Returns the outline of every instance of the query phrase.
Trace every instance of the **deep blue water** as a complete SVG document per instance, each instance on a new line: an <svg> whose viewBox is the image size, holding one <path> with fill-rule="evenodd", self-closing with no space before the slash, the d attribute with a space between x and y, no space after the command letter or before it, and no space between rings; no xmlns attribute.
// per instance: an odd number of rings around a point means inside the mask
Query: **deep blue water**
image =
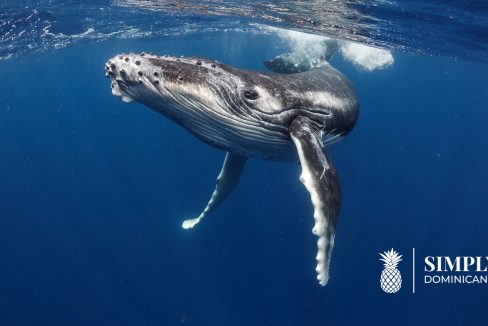
<svg viewBox="0 0 488 326"><path fill-rule="evenodd" d="M312 235L313 215L309 195L299 181L299 165L251 160L238 187L226 203L193 230L181 230L181 220L196 215L209 199L225 153L206 145L175 124L138 104L126 105L112 95L103 71L105 61L118 52L147 51L177 55L200 55L243 68L265 70L261 62L287 50L274 35L232 31L205 32L182 35L132 39L113 39L97 43L83 43L62 49L22 55L0 62L0 321L0 325L456 325L487 325L488 285L426 285L417 279L416 293L412 295L412 247L416 247L418 276L423 275L423 256L488 256L488 68L487 64L393 51L395 63L387 69L370 72L355 67L337 55L332 62L355 86L361 105L360 119L350 135L330 150L341 180L343 203L331 265L331 278L327 287L320 287L315 278L316 238ZM398 294L383 294L378 283L382 268L378 253L393 247L405 256L399 267L403 277L403 287Z"/></svg>

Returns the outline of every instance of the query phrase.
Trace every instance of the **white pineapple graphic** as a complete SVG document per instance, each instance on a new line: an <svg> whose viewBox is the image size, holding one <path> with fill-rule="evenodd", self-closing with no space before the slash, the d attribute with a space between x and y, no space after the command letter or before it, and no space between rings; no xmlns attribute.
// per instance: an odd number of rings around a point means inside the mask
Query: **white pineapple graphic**
<svg viewBox="0 0 488 326"><path fill-rule="evenodd" d="M379 259L384 262L384 268L381 274L380 281L381 286L382 290L388 293L395 293L399 291L401 287L402 280L400 271L397 268L398 263L403 260L401 259L402 255L392 249L389 251L385 251L379 255L383 258Z"/></svg>

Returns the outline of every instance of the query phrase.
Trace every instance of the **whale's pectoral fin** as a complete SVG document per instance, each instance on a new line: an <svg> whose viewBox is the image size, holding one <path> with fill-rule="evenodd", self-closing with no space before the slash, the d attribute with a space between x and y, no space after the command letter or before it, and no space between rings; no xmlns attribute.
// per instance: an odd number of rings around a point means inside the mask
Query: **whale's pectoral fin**
<svg viewBox="0 0 488 326"><path fill-rule="evenodd" d="M289 128L290 135L296 147L302 168L300 179L310 194L314 210L314 214L315 224L313 228L313 234L319 237L318 243L317 264L316 270L318 280L321 285L326 285L329 278L328 272L331 254L333 248L334 242L336 224L340 208L340 187L338 178L334 167L322 143L320 127L313 121L306 117L300 116L292 121Z"/></svg>
<svg viewBox="0 0 488 326"><path fill-rule="evenodd" d="M237 184L244 168L247 158L228 152L225 158L222 169L216 180L216 186L211 198L202 213L198 217L184 221L182 225L183 229L188 229L192 228L206 216L220 205L231 193Z"/></svg>

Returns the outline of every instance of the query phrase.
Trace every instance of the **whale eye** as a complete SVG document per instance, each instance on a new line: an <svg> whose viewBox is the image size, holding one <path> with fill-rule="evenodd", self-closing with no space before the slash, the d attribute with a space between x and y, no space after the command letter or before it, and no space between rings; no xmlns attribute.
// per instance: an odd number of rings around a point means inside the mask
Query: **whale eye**
<svg viewBox="0 0 488 326"><path fill-rule="evenodd" d="M256 100L259 96L259 95L255 90L251 89L248 89L244 91L244 97L245 97L250 100Z"/></svg>

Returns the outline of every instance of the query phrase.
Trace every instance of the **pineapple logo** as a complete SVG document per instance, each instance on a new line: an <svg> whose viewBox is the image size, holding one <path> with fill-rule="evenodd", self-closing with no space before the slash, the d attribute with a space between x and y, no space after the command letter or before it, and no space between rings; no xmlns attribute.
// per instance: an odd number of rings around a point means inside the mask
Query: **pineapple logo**
<svg viewBox="0 0 488 326"><path fill-rule="evenodd" d="M400 271L397 268L398 263L403 260L401 259L402 255L392 249L389 251L385 251L379 255L383 258L379 259L384 262L384 268L381 274L380 281L381 287L384 292L389 293L395 293L399 291L401 287L402 280Z"/></svg>

